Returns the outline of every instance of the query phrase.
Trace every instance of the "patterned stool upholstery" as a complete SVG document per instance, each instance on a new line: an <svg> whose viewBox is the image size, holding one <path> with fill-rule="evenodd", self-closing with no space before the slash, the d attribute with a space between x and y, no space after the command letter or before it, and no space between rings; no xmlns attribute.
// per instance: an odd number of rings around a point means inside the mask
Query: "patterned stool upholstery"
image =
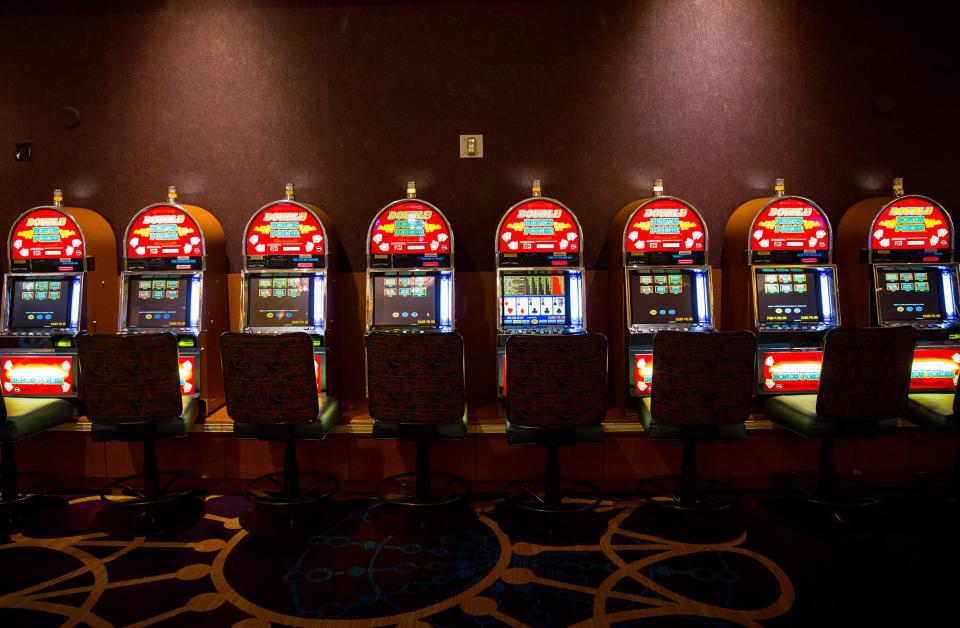
<svg viewBox="0 0 960 628"><path fill-rule="evenodd" d="M525 509L541 512L571 512L593 508L599 501L599 491L590 483L564 478L559 471L559 446L580 443L601 443L603 438L603 421L606 415L607 371L607 338L599 334L573 335L520 335L509 338L506 344L508 393L506 397L507 439L510 444L538 444L547 448L546 468L543 477L515 480L506 487L507 502ZM562 364L576 365L573 369L564 371L557 367Z"/></svg>
<svg viewBox="0 0 960 628"><path fill-rule="evenodd" d="M53 474L41 473L19 473L15 457L15 443L73 418L73 406L67 401L60 399L26 398L7 398L0 396L0 440L2 444L0 455L0 515L8 519L0 522L0 526L12 526L16 517L36 498L53 489ZM21 489L20 479L31 479L30 486Z"/></svg>
<svg viewBox="0 0 960 628"><path fill-rule="evenodd" d="M790 479L796 479L797 473L783 476L781 483L794 495L811 503L832 508L876 504L876 498L850 497L835 494L835 466L833 448L835 438L862 438L895 432L897 419L905 416L915 341L915 330L908 326L880 328L839 328L829 331L826 336L818 391L816 395L773 396L765 402L763 410L767 418L807 438L822 439L816 489L812 492L801 488ZM855 480L862 487L864 482Z"/></svg>
<svg viewBox="0 0 960 628"><path fill-rule="evenodd" d="M79 362L82 370L81 395L85 404L87 417L92 424L91 434L94 441L138 441L143 443L144 460L142 473L126 477L110 484L101 492L101 498L109 504L140 508L153 522L157 505L192 496L193 490L169 490L177 483L195 475L180 471L160 471L156 454L156 438L185 436L196 421L200 410L199 399L181 395L176 337L169 333L139 335L85 335L78 338ZM141 479L142 487L134 486L132 482ZM163 476L170 478L161 485Z"/></svg>
<svg viewBox="0 0 960 628"><path fill-rule="evenodd" d="M296 506L314 503L334 493L338 486L336 478L324 472L299 469L296 447L297 440L322 440L339 419L339 404L334 398L320 396L317 389L312 340L307 333L261 334L224 333L220 341L227 410L234 423L234 435L239 438L254 438L267 441L282 441L284 445L283 471L262 475L248 483L244 492L246 497L256 504L271 506ZM305 476L312 481L307 488L301 489L301 480ZM262 485L270 486L271 490L258 489Z"/></svg>
<svg viewBox="0 0 960 628"><path fill-rule="evenodd" d="M960 499L960 420L957 413L960 396L955 392L945 394L923 393L909 395L906 407L906 418L913 423L937 433L946 436L958 437L954 465L953 475L951 479L951 496L953 500Z"/></svg>
<svg viewBox="0 0 960 628"><path fill-rule="evenodd" d="M655 502L661 505L685 509L722 509L729 505L700 501L697 496L696 443L746 439L745 421L750 417L755 371L756 337L750 332L695 333L664 330L654 336L652 396L642 399L640 418L650 439L657 440L681 440L684 445L679 494L666 491L669 501ZM662 481L676 476L661 476L644 480L660 489Z"/></svg>
<svg viewBox="0 0 960 628"><path fill-rule="evenodd" d="M466 435L467 413L464 385L463 340L458 333L414 334L372 332L366 338L369 411L374 421L373 434L375 438L413 441L417 443L416 472L392 476L382 481L378 487L378 493L385 502L409 506L431 506L449 504L462 500L469 492L469 484L458 476L430 472L428 442L442 439L463 439Z"/></svg>

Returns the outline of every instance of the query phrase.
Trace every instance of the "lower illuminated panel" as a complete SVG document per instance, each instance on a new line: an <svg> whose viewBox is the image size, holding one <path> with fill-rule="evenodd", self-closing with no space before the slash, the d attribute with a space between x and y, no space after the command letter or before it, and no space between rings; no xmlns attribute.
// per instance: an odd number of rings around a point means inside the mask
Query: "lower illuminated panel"
<svg viewBox="0 0 960 628"><path fill-rule="evenodd" d="M925 391L954 392L960 370L960 347L944 347L940 348L920 348L915 351L911 377L911 392Z"/></svg>
<svg viewBox="0 0 960 628"><path fill-rule="evenodd" d="M790 393L816 393L818 389L822 357L822 352L816 351L767 352L762 355L762 392L767 394ZM910 392L954 392L960 370L960 347L946 347L944 348L920 348L915 351L912 366Z"/></svg>
<svg viewBox="0 0 960 628"><path fill-rule="evenodd" d="M767 394L790 393L817 393L821 369L822 351L777 351L763 353L761 359L761 392Z"/></svg>
<svg viewBox="0 0 960 628"><path fill-rule="evenodd" d="M639 396L646 396L651 394L652 391L653 353L632 353L632 374L631 381L633 385L633 394Z"/></svg>
<svg viewBox="0 0 960 628"><path fill-rule="evenodd" d="M68 397L76 396L74 377L74 355L44 355L38 356L8 355L0 358L0 384L3 388L3 394L9 396L35 396Z"/></svg>
<svg viewBox="0 0 960 628"><path fill-rule="evenodd" d="M195 356L191 355L178 355L181 394L186 395L194 395L197 393L196 386L196 371L197 361Z"/></svg>

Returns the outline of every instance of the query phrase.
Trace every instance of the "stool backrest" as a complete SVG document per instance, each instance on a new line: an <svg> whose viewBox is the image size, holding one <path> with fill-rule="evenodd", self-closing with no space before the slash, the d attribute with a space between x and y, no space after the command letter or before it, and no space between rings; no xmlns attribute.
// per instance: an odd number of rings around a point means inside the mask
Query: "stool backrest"
<svg viewBox="0 0 960 628"><path fill-rule="evenodd" d="M181 416L182 410L177 345L176 337L171 332L139 335L83 335L78 338L78 349L81 374L81 397L84 401L88 419L93 423L111 424L165 422Z"/></svg>
<svg viewBox="0 0 960 628"><path fill-rule="evenodd" d="M402 334L374 331L366 338L367 360L367 383L370 415L377 421L395 423L444 424L462 420L465 407L463 338L457 333Z"/></svg>
<svg viewBox="0 0 960 628"><path fill-rule="evenodd" d="M582 334L578 335L521 335L508 338L506 345L506 403L507 417L511 424L527 427L554 427L559 428L584 427L602 424L606 414L607 372L607 338L600 334Z"/></svg>
<svg viewBox="0 0 960 628"><path fill-rule="evenodd" d="M817 401L817 414L819 419L831 421L874 421L903 417L909 389L916 333L913 327L903 325L895 327L855 328L835 328L826 334Z"/></svg>
<svg viewBox="0 0 960 628"><path fill-rule="evenodd" d="M312 339L307 333L257 334L227 332L220 336L220 345L227 413L235 422L279 424L302 423L317 419L320 410Z"/></svg>
<svg viewBox="0 0 960 628"><path fill-rule="evenodd" d="M750 417L756 362L756 337L748 331L701 333L663 330L654 336L651 412L657 423L676 425L704 426L742 423Z"/></svg>

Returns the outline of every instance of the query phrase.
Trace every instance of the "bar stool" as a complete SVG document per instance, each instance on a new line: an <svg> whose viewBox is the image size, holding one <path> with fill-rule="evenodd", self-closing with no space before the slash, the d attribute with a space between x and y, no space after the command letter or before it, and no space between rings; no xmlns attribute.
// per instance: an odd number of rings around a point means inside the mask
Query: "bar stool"
<svg viewBox="0 0 960 628"><path fill-rule="evenodd" d="M329 473L298 468L297 441L324 439L339 418L338 400L318 394L312 340L307 333L245 334L228 332L221 335L220 342L227 410L234 423L233 431L236 438L253 438L264 441L281 441L284 447L283 471L267 473L247 482L243 495L255 507L241 518L247 529L257 533L282 533L296 528L312 506L334 494L338 488L338 480ZM257 506L278 511L278 519L267 513L260 517Z"/></svg>
<svg viewBox="0 0 960 628"><path fill-rule="evenodd" d="M140 517L139 523L154 531L181 526L204 509L202 501L194 499L197 475L185 471L160 469L156 452L157 438L182 437L189 432L199 415L199 399L181 395L176 337L169 333L135 335L83 335L78 338L79 361L82 373L81 390L94 441L141 442L143 447L142 472L111 482L101 492L100 497L107 505L129 509Z"/></svg>
<svg viewBox="0 0 960 628"><path fill-rule="evenodd" d="M48 473L22 473L18 471L15 455L15 444L19 441L73 419L73 407L67 401L60 399L22 398L8 398L0 396L0 440L2 444L2 454L0 458L0 530L9 531L22 528L35 522L36 518L31 510L39 498L47 494L56 487L55 475ZM20 479L29 480L28 486L22 488Z"/></svg>
<svg viewBox="0 0 960 628"><path fill-rule="evenodd" d="M374 331L367 336L367 383L370 414L374 421L373 436L378 439L396 439L415 442L417 447L415 472L397 474L384 479L378 484L377 493L381 500L389 504L411 507L429 507L451 505L463 500L470 494L470 485L466 480L453 474L433 472L430 465L429 443L437 440L464 439L466 435L467 413L464 385L463 338L457 333L402 334Z"/></svg>
<svg viewBox="0 0 960 628"><path fill-rule="evenodd" d="M682 510L710 511L727 509L731 504L701 500L698 496L698 477L696 463L696 443L742 440L746 438L745 422L751 414L752 392L755 379L756 337L750 332L695 333L664 330L654 336L652 396L642 399L640 419L650 440L680 440L683 444L683 455L680 475L658 476L646 479L642 483L651 485L670 499L652 501L656 505ZM680 482L679 493L667 489L662 484L671 480ZM717 481L707 481L707 488L718 485Z"/></svg>
<svg viewBox="0 0 960 628"><path fill-rule="evenodd" d="M591 510L599 504L601 498L599 489L591 483L562 476L559 463L559 448L563 445L602 443L603 437L603 423L606 413L607 338L600 334L574 335L520 335L509 338L506 344L507 365L506 432L508 444L539 444L546 448L545 475L514 480L505 487L506 504L537 513L564 513ZM560 369L563 364L572 365L569 370Z"/></svg>
<svg viewBox="0 0 960 628"><path fill-rule="evenodd" d="M960 398L955 392L946 394L924 393L909 395L906 408L906 419L920 426L947 437L954 437L956 441L956 451L954 459L954 467L948 494L944 495L950 502L960 502L960 422L957 411ZM930 474L918 474L918 476L925 476Z"/></svg>
<svg viewBox="0 0 960 628"><path fill-rule="evenodd" d="M839 493L836 486L839 479L862 489L869 488L868 482L853 476L838 476L835 469L834 446L835 439L867 438L895 432L897 419L904 416L909 387L915 340L915 330L908 326L879 328L836 328L826 334L818 392L814 395L784 395L771 397L764 404L763 411L767 418L806 438L819 439L821 444L815 489L801 487L802 472L787 473L778 477L778 484L789 494L811 505L827 509L840 519L839 509L871 506L879 501L875 496Z"/></svg>

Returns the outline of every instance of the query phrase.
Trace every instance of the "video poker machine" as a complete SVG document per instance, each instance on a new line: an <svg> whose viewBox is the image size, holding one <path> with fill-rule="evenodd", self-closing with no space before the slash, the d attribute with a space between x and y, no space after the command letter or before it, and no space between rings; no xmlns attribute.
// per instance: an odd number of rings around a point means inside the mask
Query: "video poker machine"
<svg viewBox="0 0 960 628"><path fill-rule="evenodd" d="M501 218L497 231L496 247L498 300L499 304L497 338L498 398L506 395L506 342L511 336L521 334L581 334L586 332L582 253L582 230L576 217L565 205L554 199L543 197L539 180L534 180L530 197L512 206Z"/></svg>
<svg viewBox="0 0 960 628"><path fill-rule="evenodd" d="M841 302L847 322L860 326L884 326L911 325L917 330L917 344L912 370L911 392L953 392L960 372L960 318L958 314L958 267L954 260L954 231L950 215L940 203L928 197L904 193L903 179L894 179L892 196L871 198L856 203L845 213L838 226L838 263L844 285L841 291Z"/></svg>
<svg viewBox="0 0 960 628"><path fill-rule="evenodd" d="M751 329L758 334L758 394L814 393L818 390L824 335L839 324L837 270L832 261L832 232L828 217L816 203L804 197L785 195L783 179L777 179L774 196L754 199L737 208L726 224L723 257L722 325L727 330Z"/></svg>
<svg viewBox="0 0 960 628"><path fill-rule="evenodd" d="M77 398L78 386L76 336L81 333L111 334L116 331L116 311L118 299L115 235L109 223L98 213L89 209L63 206L63 192L54 190L53 204L33 208L20 215L11 229L7 244L9 272L4 275L4 290L2 300L2 335L0 339L0 381L4 396Z"/></svg>
<svg viewBox="0 0 960 628"><path fill-rule="evenodd" d="M679 198L663 195L663 181L656 178L651 197L629 203L614 217L610 238L610 257L611 351L615 385L614 401L625 413L640 398L652 393L653 342L655 334L662 329L709 333L714 328L711 268L707 265L708 233L703 217L693 205Z"/></svg>
<svg viewBox="0 0 960 628"><path fill-rule="evenodd" d="M301 331L309 334L313 341L318 395L327 391L327 371L328 331L330 323L330 301L328 297L331 275L332 228L329 218L319 207L296 200L294 184L288 182L284 199L272 202L259 209L248 222L244 234L243 269L241 275L241 330L246 333L278 333Z"/></svg>
<svg viewBox="0 0 960 628"><path fill-rule="evenodd" d="M407 184L407 198L394 201L379 211L369 227L367 239L367 267L366 288L367 301L366 332L375 330L404 333L450 332L454 329L453 308L454 285L453 234L449 223L437 207L416 197L416 184L412 181Z"/></svg>
<svg viewBox="0 0 960 628"><path fill-rule="evenodd" d="M127 227L124 239L123 269L121 276L120 332L125 334L171 332L177 336L181 394L199 397L206 415L224 404L222 372L220 367L219 336L229 328L226 274L226 253L222 226L210 212L200 207L178 203L176 188L172 186L168 189L167 202L147 206L138 212Z"/></svg>

